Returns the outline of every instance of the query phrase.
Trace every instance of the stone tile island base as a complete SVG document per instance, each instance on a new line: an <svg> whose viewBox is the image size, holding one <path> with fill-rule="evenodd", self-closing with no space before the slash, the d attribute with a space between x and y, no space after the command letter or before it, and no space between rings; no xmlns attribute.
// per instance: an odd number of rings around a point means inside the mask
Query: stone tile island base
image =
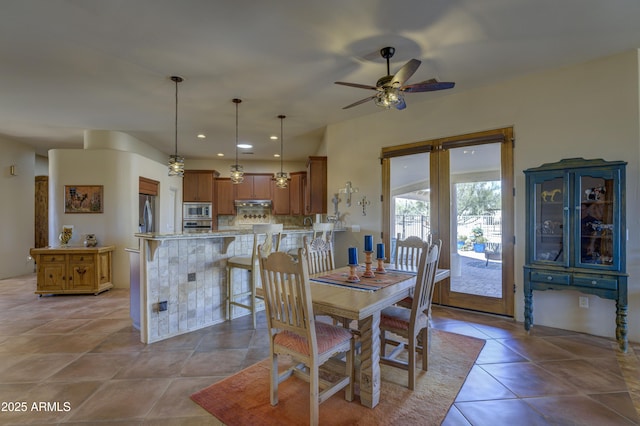
<svg viewBox="0 0 640 426"><path fill-rule="evenodd" d="M253 233L249 230L239 230L192 234L135 234L140 240L140 322L141 342L152 343L226 321L226 260L233 256L250 254L253 244ZM284 230L285 236L281 243L281 250L286 251L303 246L303 236L313 234L310 229ZM247 290L249 283L247 271L235 270L232 280L239 290ZM251 313L235 306L231 313L231 318Z"/></svg>

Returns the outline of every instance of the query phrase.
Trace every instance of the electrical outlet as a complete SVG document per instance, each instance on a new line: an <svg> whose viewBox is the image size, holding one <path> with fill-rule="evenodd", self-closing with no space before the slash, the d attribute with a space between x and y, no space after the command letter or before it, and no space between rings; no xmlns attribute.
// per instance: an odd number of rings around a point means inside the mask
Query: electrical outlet
<svg viewBox="0 0 640 426"><path fill-rule="evenodd" d="M589 308L589 298L586 296L579 296L579 307L582 308Z"/></svg>
<svg viewBox="0 0 640 426"><path fill-rule="evenodd" d="M351 231L354 232L360 232L360 225L352 225L351 227Z"/></svg>

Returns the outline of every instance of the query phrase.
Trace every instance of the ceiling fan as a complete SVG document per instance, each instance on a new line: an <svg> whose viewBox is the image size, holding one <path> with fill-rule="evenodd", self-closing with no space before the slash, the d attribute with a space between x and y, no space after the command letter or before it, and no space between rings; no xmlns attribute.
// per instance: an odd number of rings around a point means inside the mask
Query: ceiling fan
<svg viewBox="0 0 640 426"><path fill-rule="evenodd" d="M403 94L405 92L409 93L433 91L454 88L455 82L440 82L435 79L431 79L410 85L405 85L406 81L412 76L422 62L416 59L412 59L405 64L395 75L390 75L390 58L395 54L395 48L391 47L385 47L380 50L381 56L386 59L387 65L387 75L382 77L377 81L376 86L344 82L335 82L335 84L377 91L376 94L368 97L346 106L342 109L347 109L362 104L371 100L375 100L376 105L387 109L394 107L399 110L405 109L406 105Z"/></svg>

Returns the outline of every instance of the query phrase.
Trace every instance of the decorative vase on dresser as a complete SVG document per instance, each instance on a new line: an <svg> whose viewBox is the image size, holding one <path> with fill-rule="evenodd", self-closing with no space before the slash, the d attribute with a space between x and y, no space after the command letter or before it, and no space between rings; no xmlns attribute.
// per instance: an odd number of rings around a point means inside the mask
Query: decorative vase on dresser
<svg viewBox="0 0 640 426"><path fill-rule="evenodd" d="M526 261L524 268L525 329L529 330L533 323L533 290L573 290L616 301L616 338L622 352L627 350L627 295L625 197L625 161L586 160L581 158L571 158L525 170L527 195L526 200Z"/></svg>

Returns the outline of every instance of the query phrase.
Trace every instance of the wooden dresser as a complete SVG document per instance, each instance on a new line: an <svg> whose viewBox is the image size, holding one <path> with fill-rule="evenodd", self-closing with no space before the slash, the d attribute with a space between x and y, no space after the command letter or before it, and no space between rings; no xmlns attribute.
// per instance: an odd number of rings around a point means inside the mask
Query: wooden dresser
<svg viewBox="0 0 640 426"><path fill-rule="evenodd" d="M112 280L112 256L115 246L92 247L79 247L34 248L29 251L37 265L37 287L36 294L98 294L113 287Z"/></svg>

